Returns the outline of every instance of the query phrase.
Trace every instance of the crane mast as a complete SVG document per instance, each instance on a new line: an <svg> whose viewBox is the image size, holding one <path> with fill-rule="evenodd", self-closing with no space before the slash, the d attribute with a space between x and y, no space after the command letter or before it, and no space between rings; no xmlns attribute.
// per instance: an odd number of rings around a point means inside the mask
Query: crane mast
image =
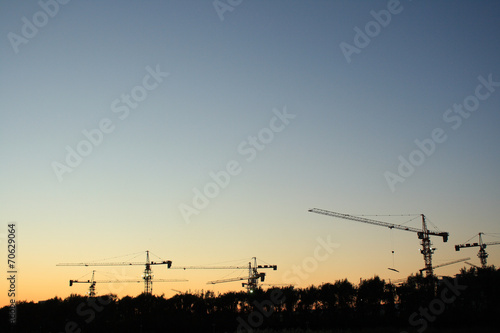
<svg viewBox="0 0 500 333"><path fill-rule="evenodd" d="M421 215L422 219L422 233L417 233L418 237L423 241L421 243L422 247L421 252L424 258L426 276L433 276L432 257L433 252L434 254L434 250L431 246L431 243L425 217L422 213Z"/></svg>
<svg viewBox="0 0 500 333"><path fill-rule="evenodd" d="M433 231L428 229L425 215L421 214L422 222L422 229L399 225L365 218L351 215L334 212L317 208L309 209L309 212L340 218L385 227L390 229L394 229L413 232L416 233L421 242L422 247L421 252L424 258L426 276L433 276L432 257L434 250L431 246L430 236L439 236L443 238L443 242L448 242L449 232Z"/></svg>
<svg viewBox="0 0 500 333"><path fill-rule="evenodd" d="M145 269L143 277L145 283L145 287L144 292L147 294L152 294L152 277L151 264L149 256L149 251L146 251L147 254L146 257Z"/></svg>

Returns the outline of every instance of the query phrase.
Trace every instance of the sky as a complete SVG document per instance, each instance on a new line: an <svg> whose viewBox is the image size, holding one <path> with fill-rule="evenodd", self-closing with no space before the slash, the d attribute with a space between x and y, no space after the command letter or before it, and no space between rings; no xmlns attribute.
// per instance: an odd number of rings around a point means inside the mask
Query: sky
<svg viewBox="0 0 500 333"><path fill-rule="evenodd" d="M484 231L484 241L499 241L500 158L498 153L500 108L500 4L496 1L162 1L7 1L0 3L0 208L1 270L7 275L7 224L16 223L16 300L37 301L87 292L87 285L69 286L68 280L91 275L91 267L62 267L55 264L122 260L145 261L147 249L155 260L172 260L174 266L206 266L223 263L245 265L255 256L260 264L278 264L278 271L267 271L267 284L293 283L299 288L347 278L354 283L377 275L389 281L404 278L424 267L416 234L310 213L307 209L318 208L354 215L379 215L371 218L419 228L421 213L440 230L451 233L448 243L433 237L435 265L466 257L478 265L476 248L456 252L453 247ZM176 270L154 265L155 279L186 279L190 281L153 284L153 293L170 297L178 291L212 290L218 292L243 290L238 282L206 286L207 281L246 275L246 271ZM96 267L96 279L140 278L143 266L126 267ZM139 295L144 284L97 285L97 294ZM500 266L500 246L487 247L489 263ZM0 306L9 304L7 280L0 283ZM440 268L435 274L456 274L463 264Z"/></svg>

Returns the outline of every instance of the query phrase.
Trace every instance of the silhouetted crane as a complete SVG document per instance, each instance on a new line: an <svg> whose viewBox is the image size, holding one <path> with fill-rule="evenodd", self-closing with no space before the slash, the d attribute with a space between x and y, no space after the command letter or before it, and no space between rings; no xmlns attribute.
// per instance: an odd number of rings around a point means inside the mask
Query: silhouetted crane
<svg viewBox="0 0 500 333"><path fill-rule="evenodd" d="M56 266L122 266L141 265L145 265L144 273L142 277L145 285L144 293L148 294L152 294L152 283L153 277L151 267L153 265L167 265L167 268L170 268L173 262L169 260L165 261L157 262L150 261L149 255L149 251L146 251L146 262L101 262L79 263L61 263Z"/></svg>
<svg viewBox="0 0 500 333"><path fill-rule="evenodd" d="M92 271L92 276L90 280L71 280L69 281L69 285L71 286L75 283L90 283L88 295L91 297L94 297L96 293L95 292L96 284L99 283L139 283L143 281L141 280L95 280L94 278L95 270ZM155 282L186 282L189 280L173 279L155 279Z"/></svg>
<svg viewBox="0 0 500 333"><path fill-rule="evenodd" d="M184 269L182 270L191 269L235 269L233 270L242 269L248 269L248 277L239 277L210 281L206 284L216 284L221 283L238 281L247 280L247 282L242 284L243 287L247 287L248 292L252 293L257 287L259 279L262 283L264 281L266 273L259 273L257 269L270 269L277 270L277 265L257 265L257 261L256 257L252 257L253 263L253 266L252 261L248 263L248 266L190 266L178 267L172 266L171 269Z"/></svg>
<svg viewBox="0 0 500 333"><path fill-rule="evenodd" d="M242 283L242 287L246 286L249 293L253 293L256 288L257 290L259 280L263 283L265 279L266 273L259 273L257 269L260 268L272 268L273 270L277 270L277 265L257 265L256 258L257 257L253 257L253 266L251 261L248 264L248 277L240 277L210 281L206 284L214 284L230 282L246 280L248 281L246 283Z"/></svg>
<svg viewBox="0 0 500 333"><path fill-rule="evenodd" d="M309 210L309 212L345 219L386 227L390 229L397 229L417 233L418 238L422 240L421 244L422 246L421 252L424 258L426 276L430 276L433 275L432 259L432 255L435 249L431 247L430 236L441 236L444 242L448 242L449 232L433 231L428 230L425 216L421 213L422 223L422 229L388 223L351 215L333 212L321 209L314 208Z"/></svg>
<svg viewBox="0 0 500 333"><path fill-rule="evenodd" d="M479 242L462 244L455 245L455 250L458 251L462 248L479 247L479 251L477 256L479 257L481 264L482 268L486 268L488 255L485 250L488 245L496 245L500 244L500 242L483 242L482 237L485 234L481 232L478 234L479 238Z"/></svg>

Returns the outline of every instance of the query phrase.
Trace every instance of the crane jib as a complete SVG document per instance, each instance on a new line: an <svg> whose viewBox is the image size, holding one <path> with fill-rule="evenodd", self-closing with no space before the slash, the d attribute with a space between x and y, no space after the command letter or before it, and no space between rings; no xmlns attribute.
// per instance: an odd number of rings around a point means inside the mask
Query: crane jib
<svg viewBox="0 0 500 333"><path fill-rule="evenodd" d="M412 227L404 226L381 221L374 220L362 217L346 214L334 212L316 208L312 208L314 209L309 209L309 212L350 220L360 222L386 227L390 229L396 229L400 230L413 232L417 233L419 239L424 239L430 236L440 236L443 238L443 242L448 242L449 232L435 232L427 230L425 231Z"/></svg>

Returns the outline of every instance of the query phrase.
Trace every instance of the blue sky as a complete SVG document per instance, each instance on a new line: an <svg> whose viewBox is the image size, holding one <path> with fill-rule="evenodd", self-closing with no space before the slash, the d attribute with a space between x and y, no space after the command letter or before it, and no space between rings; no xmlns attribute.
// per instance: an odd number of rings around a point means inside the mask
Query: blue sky
<svg viewBox="0 0 500 333"><path fill-rule="evenodd" d="M20 292L25 299L43 299L72 292L66 280L84 274L86 270L55 267L58 262L88 261L148 250L181 264L206 264L255 256L279 265L279 272L269 273L272 283L282 283L282 274L312 255L318 238L328 235L341 246L300 284L319 283L347 277L353 281L378 274L385 278L400 279L423 265L416 236L406 232L394 233L402 277L386 270L392 262L389 230L307 213L312 206L348 214L394 214L425 213L440 229L451 232L448 245L437 241L436 263L465 256L452 248L479 232L498 232L500 186L499 131L500 87L495 89L455 131L443 118L446 111L476 92L480 76L500 82L499 4L494 1L401 1L391 19L348 64L339 44L354 44L356 26L362 30L375 18L370 14L398 4L390 1L243 1L220 19L212 1L72 1L63 5L24 43L14 46L8 35L23 38L23 16L33 25L34 15L43 10L37 2L4 1L0 6L1 54L0 145L1 221L18 221ZM447 137L393 192L383 174L398 172L399 156L407 159L417 148L414 141L429 139L434 128L441 128ZM104 118L114 127L81 163L59 181L52 163L65 163L67 145L73 150L86 138L81 132L95 130ZM178 207L192 204L195 191L213 182L210 173L224 171L229 161L237 161L241 171L187 223ZM113 101L140 89L149 69L168 73L123 120L112 108ZM269 127L274 116L285 111L294 117L249 161L237 148ZM192 281L176 289L204 289L203 281L220 278L215 271L198 277L182 275ZM500 249L490 248L490 263L499 265ZM160 278L177 278L179 273L161 273ZM141 286L135 286L123 293L139 294ZM442 271L452 275L458 268L453 266ZM477 262L475 250L466 253ZM238 289L238 284L220 287Z"/></svg>

